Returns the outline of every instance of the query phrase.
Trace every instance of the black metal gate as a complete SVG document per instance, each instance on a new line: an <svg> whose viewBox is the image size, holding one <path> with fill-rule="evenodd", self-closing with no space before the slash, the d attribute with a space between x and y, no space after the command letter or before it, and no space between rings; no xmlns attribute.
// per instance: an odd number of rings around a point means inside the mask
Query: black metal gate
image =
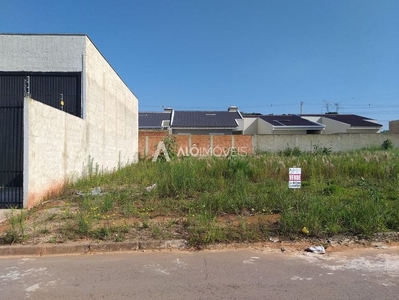
<svg viewBox="0 0 399 300"><path fill-rule="evenodd" d="M0 106L0 208L22 208L23 204L23 106L14 106L4 107Z"/></svg>
<svg viewBox="0 0 399 300"><path fill-rule="evenodd" d="M54 73L30 72L0 72L0 208L23 208L23 202L23 111L24 96L28 94L34 99L70 114L81 117L81 76L80 72ZM61 108L60 99L62 98L65 104Z"/></svg>

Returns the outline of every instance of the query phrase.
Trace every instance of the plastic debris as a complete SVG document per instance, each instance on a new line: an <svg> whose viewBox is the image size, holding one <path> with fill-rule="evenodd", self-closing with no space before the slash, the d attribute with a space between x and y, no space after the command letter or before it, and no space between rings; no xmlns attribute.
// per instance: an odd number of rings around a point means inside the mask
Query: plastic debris
<svg viewBox="0 0 399 300"><path fill-rule="evenodd" d="M97 196L105 194L104 191L103 193L100 187L96 187L94 188L93 188L91 192L87 193L81 192L82 191L77 191L76 194L80 196L87 196L91 195L93 196Z"/></svg>
<svg viewBox="0 0 399 300"><path fill-rule="evenodd" d="M102 193L101 189L100 187L96 187L91 191L91 195L94 196L101 195Z"/></svg>
<svg viewBox="0 0 399 300"><path fill-rule="evenodd" d="M301 231L302 233L308 235L309 233L309 229L308 231L307 227L303 227Z"/></svg>
<svg viewBox="0 0 399 300"><path fill-rule="evenodd" d="M153 185L146 187L146 189L149 193L150 192L156 188L157 186L158 185L154 184Z"/></svg>
<svg viewBox="0 0 399 300"><path fill-rule="evenodd" d="M313 247L306 248L305 251L319 254L325 254L325 248L322 246L311 246Z"/></svg>
<svg viewBox="0 0 399 300"><path fill-rule="evenodd" d="M270 237L269 240L271 242L276 243L280 241L277 237Z"/></svg>

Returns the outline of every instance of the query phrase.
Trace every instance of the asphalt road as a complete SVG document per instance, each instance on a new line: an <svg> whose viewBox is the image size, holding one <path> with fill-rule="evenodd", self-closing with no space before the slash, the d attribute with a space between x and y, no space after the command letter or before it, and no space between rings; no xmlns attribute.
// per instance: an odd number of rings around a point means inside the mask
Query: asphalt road
<svg viewBox="0 0 399 300"><path fill-rule="evenodd" d="M190 252L142 252L72 256L61 256L18 258L0 257L0 300L17 299L110 299L291 299L322 300L333 299L399 299L399 250L395 248L386 250L368 249L321 255L301 252L281 253L269 250L256 249Z"/></svg>

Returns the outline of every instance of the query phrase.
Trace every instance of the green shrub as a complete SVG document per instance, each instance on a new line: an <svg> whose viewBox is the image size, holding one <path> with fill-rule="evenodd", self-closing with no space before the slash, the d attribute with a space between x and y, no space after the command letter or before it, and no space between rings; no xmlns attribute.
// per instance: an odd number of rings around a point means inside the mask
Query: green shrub
<svg viewBox="0 0 399 300"><path fill-rule="evenodd" d="M27 238L25 234L26 225L25 221L27 216L26 211L22 210L18 210L12 209L8 215L6 216L9 224L9 228L7 229L4 237L3 238L3 242L6 244L11 244L20 242Z"/></svg>
<svg viewBox="0 0 399 300"><path fill-rule="evenodd" d="M285 149L284 150L279 152L279 155L282 156L290 157L291 156L299 156L303 153L302 152L298 147L291 148L289 147Z"/></svg>
<svg viewBox="0 0 399 300"><path fill-rule="evenodd" d="M382 149L386 150L390 150L393 149L393 144L391 140L388 139L386 140L382 143Z"/></svg>
<svg viewBox="0 0 399 300"><path fill-rule="evenodd" d="M318 145L314 145L313 148L313 154L318 155L328 155L332 153L332 151L330 147L323 147Z"/></svg>

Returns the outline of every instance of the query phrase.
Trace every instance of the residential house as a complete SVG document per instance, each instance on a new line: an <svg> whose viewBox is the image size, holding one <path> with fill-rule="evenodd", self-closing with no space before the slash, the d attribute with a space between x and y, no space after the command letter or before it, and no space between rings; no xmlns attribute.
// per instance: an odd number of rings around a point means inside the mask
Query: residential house
<svg viewBox="0 0 399 300"><path fill-rule="evenodd" d="M171 112L165 112L167 111L163 112L140 112L139 115L139 129L142 130L168 130L170 126Z"/></svg>
<svg viewBox="0 0 399 300"><path fill-rule="evenodd" d="M222 135L243 134L244 121L242 116L237 107L232 106L226 111L182 111L166 108L164 112L139 112L139 130L164 130L168 129L171 134L184 135Z"/></svg>
<svg viewBox="0 0 399 300"><path fill-rule="evenodd" d="M377 121L369 118L357 115L351 114L302 114L301 117L305 119L325 125L325 130L321 133L325 134L346 133L367 133L377 133L382 129L382 125L377 123Z"/></svg>
<svg viewBox="0 0 399 300"><path fill-rule="evenodd" d="M293 134L297 135L310 134L319 134L325 129L325 125L302 118L297 115L244 115L244 134Z"/></svg>

